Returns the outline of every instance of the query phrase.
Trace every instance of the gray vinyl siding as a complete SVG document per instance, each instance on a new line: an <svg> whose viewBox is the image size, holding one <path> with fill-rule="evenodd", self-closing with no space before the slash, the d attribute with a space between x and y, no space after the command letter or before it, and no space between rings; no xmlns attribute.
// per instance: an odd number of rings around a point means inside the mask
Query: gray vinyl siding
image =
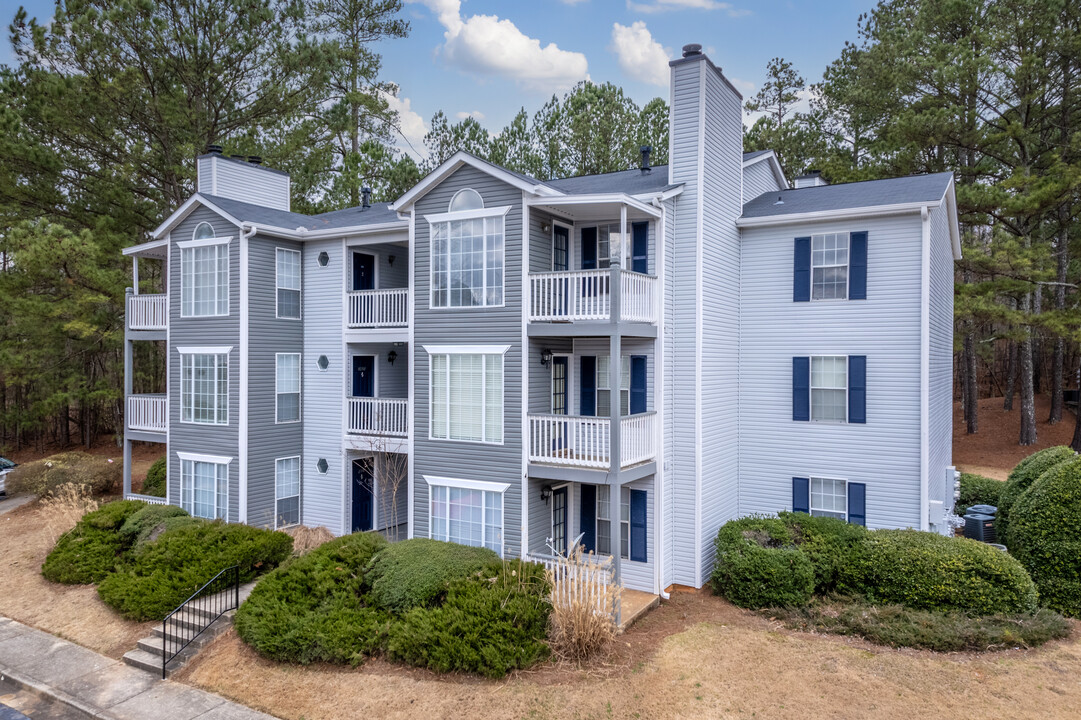
<svg viewBox="0 0 1081 720"><path fill-rule="evenodd" d="M873 528L919 527L920 463L920 343L921 223L918 213L890 217L747 229L743 231L740 360L740 514L771 513L792 508L791 477L825 476L867 483L867 524ZM834 231L868 231L867 301L792 302L794 237ZM818 355L865 355L867 359L866 425L792 421L792 357Z"/></svg>
<svg viewBox="0 0 1081 720"><path fill-rule="evenodd" d="M529 227L529 252L528 256L529 266L528 271L532 273L552 272L552 242L553 230L546 232L541 227L545 224L552 225L554 221L551 215L535 209L531 209ZM573 226L569 234L570 249L568 247L570 267L574 267L573 252L575 240ZM571 225L563 221L563 225Z"/></svg>
<svg viewBox="0 0 1081 720"><path fill-rule="evenodd" d="M275 459L300 455L302 466L310 460L302 454L304 435L303 423L304 367L315 362L303 353L303 320L276 318L276 249L301 250L301 243L256 235L249 240L248 263L248 367L249 371L248 392L248 524L274 528L276 519ZM276 353L301 353L301 422L276 423ZM302 306L306 294L319 294L324 291L317 282L307 287L302 278Z"/></svg>
<svg viewBox="0 0 1081 720"><path fill-rule="evenodd" d="M185 452L232 457L229 467L229 500L228 519L234 522L239 519L239 424L240 332L239 328L240 276L239 229L216 213L204 207L197 207L169 233L171 245L169 276L177 280L170 283L168 368L169 396L169 504L180 505L180 460L175 453ZM210 222L218 237L230 236L229 251L229 316L181 318L181 252L175 243L191 240L196 226L203 221ZM180 377L181 358L176 348L187 346L232 346L228 359L228 426L180 423L181 382Z"/></svg>
<svg viewBox="0 0 1081 720"><path fill-rule="evenodd" d="M572 243L570 263L571 269L580 270L582 265L581 244L582 229L607 225L619 225L619 217L599 221L581 222L575 225L572 235ZM657 265L656 260L656 222L651 220L648 223L648 274L655 274ZM631 223L646 221L642 219L629 217L627 221L627 230L628 234L632 233ZM626 261L627 251L625 250L622 262L625 269L631 269L630 262Z"/></svg>
<svg viewBox="0 0 1081 720"><path fill-rule="evenodd" d="M353 246L348 247L349 266L346 281L348 290L352 290L352 260L354 252L370 254L376 258L376 289L400 289L408 287L409 259L409 251L407 247L388 243L380 243L375 245ZM389 261L394 256L393 264Z"/></svg>
<svg viewBox="0 0 1081 720"><path fill-rule="evenodd" d="M699 500L701 515L699 573L695 586L703 584L711 574L714 560L714 539L720 526L738 515L739 459L739 416L738 412L739 380L740 235L735 223L742 211L740 196L742 168L742 98L709 66L701 62L705 74L705 123L703 141L706 147L701 180L703 218L701 310L701 383L699 387L701 411L701 491Z"/></svg>
<svg viewBox="0 0 1081 720"><path fill-rule="evenodd" d="M767 192L776 191L781 189L775 177L769 160L762 160L744 168L742 172L743 192L743 204L748 202Z"/></svg>
<svg viewBox="0 0 1081 720"><path fill-rule="evenodd" d="M397 346L389 343L348 343L347 350L344 395L352 396L352 357L370 355L375 357L376 397L408 399L408 370L410 358L408 345ZM397 357L392 365L387 359L391 351L397 352Z"/></svg>
<svg viewBox="0 0 1081 720"><path fill-rule="evenodd" d="M205 156L198 159L198 186L199 192L218 196L238 201L286 211L290 210L290 179L288 175L248 163L221 157Z"/></svg>
<svg viewBox="0 0 1081 720"><path fill-rule="evenodd" d="M551 534L551 501L545 503L540 498L541 491L544 486L553 484L552 480L529 478L528 485L529 502L528 507L528 545L525 551L548 555L550 551L546 546L546 540Z"/></svg>
<svg viewBox="0 0 1081 720"><path fill-rule="evenodd" d="M343 351L343 278L346 272L341 239L305 242L303 258L303 317L302 400L302 416L316 421L304 425L304 453L302 459L302 512L305 525L326 527L336 534L345 533L343 499L347 468L342 449L343 390L348 377ZM318 266L318 254L325 251L330 256L327 267ZM328 369L322 372L316 362L321 354L329 359ZM325 459L329 467L325 475L317 470L318 459Z"/></svg>
<svg viewBox="0 0 1081 720"><path fill-rule="evenodd" d="M405 474L400 475L402 479L396 492L393 492L392 481L388 479L387 462L381 458L376 461L376 484L375 509L376 520L375 529L382 530L392 526L396 522L400 525L406 524L408 520L408 491ZM405 467L404 455L401 464L397 467ZM404 533L399 535L400 540L405 538Z"/></svg>
<svg viewBox="0 0 1081 720"><path fill-rule="evenodd" d="M529 342L529 349L526 360L531 363L528 381L529 387L528 413L543 414L551 412L551 367L542 367L539 362L542 351L546 349L557 355L572 355L574 347L572 338L531 338ZM569 360L568 411L574 414L578 399L578 359L572 356Z"/></svg>
<svg viewBox="0 0 1081 720"><path fill-rule="evenodd" d="M415 237L415 325L414 478L414 536L429 536L429 494L424 475L510 483L503 496L504 555L511 558L521 553L522 500L521 491L523 474L521 417L522 407L522 192L466 165L454 173L417 202L414 209ZM454 193L469 186L481 194L485 207L512 206L505 218L504 307L464 309L430 309L430 233L426 215L446 212ZM499 445L429 439L429 356L422 346L432 344L510 345L504 357L504 387L503 443Z"/></svg>
<svg viewBox="0 0 1081 720"><path fill-rule="evenodd" d="M931 211L930 222L929 351L929 392L928 425L929 448L928 459L929 485L929 500L942 500L945 509L953 508L953 482L947 482L947 470L952 464L953 359L954 341L953 307L954 297L954 261L947 208L943 205Z"/></svg>

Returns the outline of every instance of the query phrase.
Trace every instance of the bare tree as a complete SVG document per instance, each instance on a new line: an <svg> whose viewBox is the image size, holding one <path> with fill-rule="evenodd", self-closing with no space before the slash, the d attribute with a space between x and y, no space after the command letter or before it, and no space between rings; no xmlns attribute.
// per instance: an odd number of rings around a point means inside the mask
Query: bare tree
<svg viewBox="0 0 1081 720"><path fill-rule="evenodd" d="M374 488L369 488L378 507L382 528L388 540L395 541L402 539L400 529L401 521L398 504L399 492L405 490L408 477L408 455L397 451L396 444L390 439L381 436L371 441L371 455L358 460L368 471L367 475L374 479Z"/></svg>

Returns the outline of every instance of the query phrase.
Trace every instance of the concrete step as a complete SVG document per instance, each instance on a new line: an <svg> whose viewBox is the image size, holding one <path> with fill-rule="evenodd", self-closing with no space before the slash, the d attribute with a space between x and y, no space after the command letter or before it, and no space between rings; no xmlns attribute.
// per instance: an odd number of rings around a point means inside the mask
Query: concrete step
<svg viewBox="0 0 1081 720"><path fill-rule="evenodd" d="M208 620L214 618L214 613L185 610L171 616L165 626L171 629L194 630L199 630L206 626ZM235 614L235 611L229 611L221 616L218 622L222 620L230 621ZM158 624L159 629L162 625Z"/></svg>
<svg viewBox="0 0 1081 720"><path fill-rule="evenodd" d="M127 665L141 669L160 677L162 670L162 659L160 654L154 654L142 649L137 649L128 652L123 656L123 660ZM171 674L177 670L183 665L183 661L178 659L170 662L166 669L166 675Z"/></svg>
<svg viewBox="0 0 1081 720"><path fill-rule="evenodd" d="M140 639L137 644L137 649L145 651L154 655L158 658L159 668L162 656L164 641L162 637L152 636L151 637ZM186 646L177 654L175 659L182 662L193 656L205 643L201 635L197 640ZM169 648L171 652L175 652L179 646L173 645L171 642Z"/></svg>
<svg viewBox="0 0 1081 720"><path fill-rule="evenodd" d="M196 643L204 638L208 641L228 628L231 624L233 614L229 613L223 616L204 629L205 620L197 621L189 617L175 623L171 622L166 626L157 623L152 629L151 634L156 637L161 638L167 635L171 639L183 642L196 638ZM200 630L203 632L196 637Z"/></svg>

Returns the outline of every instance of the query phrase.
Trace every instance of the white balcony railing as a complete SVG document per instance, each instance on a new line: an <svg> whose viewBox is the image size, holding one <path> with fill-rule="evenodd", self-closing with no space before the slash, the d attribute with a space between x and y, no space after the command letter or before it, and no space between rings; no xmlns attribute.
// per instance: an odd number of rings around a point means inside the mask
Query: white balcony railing
<svg viewBox="0 0 1081 720"><path fill-rule="evenodd" d="M611 316L611 270L601 269L530 274L529 322L563 322L597 320L609 320ZM624 270L620 272L621 320L652 323L657 322L656 299L657 277Z"/></svg>
<svg viewBox="0 0 1081 720"><path fill-rule="evenodd" d="M621 419L620 445L621 465L625 467L652 460L656 457L656 412L649 412L628 416Z"/></svg>
<svg viewBox="0 0 1081 720"><path fill-rule="evenodd" d="M528 418L529 436L529 461L533 462L585 468L608 469L610 465L610 418L542 414L529 414ZM656 454L656 413L650 412L621 418L621 466L626 467L655 459Z"/></svg>
<svg viewBox="0 0 1081 720"><path fill-rule="evenodd" d="M140 294L128 296L127 315L128 328L132 330L165 330L167 326L168 313L167 296L163 294Z"/></svg>
<svg viewBox="0 0 1081 720"><path fill-rule="evenodd" d="M409 437L408 421L408 399L350 397L348 401L348 419L347 432L354 434L395 437Z"/></svg>
<svg viewBox="0 0 1081 720"><path fill-rule="evenodd" d="M385 328L408 327L409 319L409 303L408 288L394 289L357 291L348 293L349 307L348 326L352 328Z"/></svg>
<svg viewBox="0 0 1081 720"><path fill-rule="evenodd" d="M167 431L167 399L165 395L155 394L146 394L142 395L130 395L127 399L127 427L132 430L163 433Z"/></svg>

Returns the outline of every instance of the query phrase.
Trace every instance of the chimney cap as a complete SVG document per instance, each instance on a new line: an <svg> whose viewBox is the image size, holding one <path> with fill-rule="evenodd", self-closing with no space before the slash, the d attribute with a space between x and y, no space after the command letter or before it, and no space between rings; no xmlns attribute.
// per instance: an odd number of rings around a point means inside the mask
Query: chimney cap
<svg viewBox="0 0 1081 720"><path fill-rule="evenodd" d="M644 175L651 173L650 155L653 147L647 145L640 146L641 161L640 172Z"/></svg>
<svg viewBox="0 0 1081 720"><path fill-rule="evenodd" d="M366 208L370 207L370 201L372 193L372 189L369 187L361 187L362 201L362 208Z"/></svg>
<svg viewBox="0 0 1081 720"><path fill-rule="evenodd" d="M248 157L248 162L254 165L262 165L262 156L253 155Z"/></svg>
<svg viewBox="0 0 1081 720"><path fill-rule="evenodd" d="M702 45L697 43L693 43L682 46L682 57L686 58L701 55L702 53Z"/></svg>
<svg viewBox="0 0 1081 720"><path fill-rule="evenodd" d="M212 154L221 155L223 151L222 145L213 144L209 144L206 148L206 154Z"/></svg>

